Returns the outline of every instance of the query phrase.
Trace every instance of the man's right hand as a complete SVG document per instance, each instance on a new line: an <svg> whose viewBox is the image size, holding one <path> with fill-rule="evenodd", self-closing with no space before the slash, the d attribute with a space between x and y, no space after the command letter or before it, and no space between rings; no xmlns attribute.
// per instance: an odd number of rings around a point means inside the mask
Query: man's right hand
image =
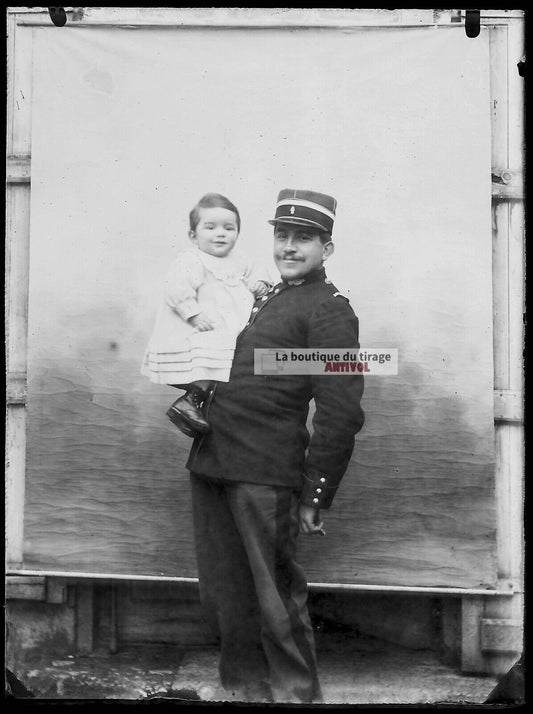
<svg viewBox="0 0 533 714"><path fill-rule="evenodd" d="M320 513L316 508L299 503L298 516L300 533L309 535L320 534L324 535L323 527L323 523L320 519Z"/></svg>

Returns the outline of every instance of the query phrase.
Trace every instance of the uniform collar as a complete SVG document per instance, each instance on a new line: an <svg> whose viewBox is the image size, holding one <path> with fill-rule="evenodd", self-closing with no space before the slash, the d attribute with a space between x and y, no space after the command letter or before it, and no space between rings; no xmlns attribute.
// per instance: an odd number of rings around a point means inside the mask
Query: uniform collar
<svg viewBox="0 0 533 714"><path fill-rule="evenodd" d="M282 284L285 285L295 286L322 281L326 280L326 275L324 267L322 267L312 271L303 277L297 280L288 280L282 279Z"/></svg>

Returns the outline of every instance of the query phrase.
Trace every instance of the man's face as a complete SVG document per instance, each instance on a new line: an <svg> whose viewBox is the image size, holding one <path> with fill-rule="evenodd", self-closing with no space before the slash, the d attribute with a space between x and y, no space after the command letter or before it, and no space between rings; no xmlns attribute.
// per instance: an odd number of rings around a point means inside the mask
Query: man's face
<svg viewBox="0 0 533 714"><path fill-rule="evenodd" d="M333 251L333 243L329 242L325 244L321 243L319 231L313 228L294 224L277 223L274 232L274 259L282 278L288 280L297 280L302 278L312 271L322 267L324 261Z"/></svg>

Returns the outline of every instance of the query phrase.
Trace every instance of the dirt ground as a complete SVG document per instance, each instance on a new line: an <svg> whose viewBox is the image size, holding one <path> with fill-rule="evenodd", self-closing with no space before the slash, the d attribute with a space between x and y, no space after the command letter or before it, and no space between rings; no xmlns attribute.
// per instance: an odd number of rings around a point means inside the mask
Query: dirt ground
<svg viewBox="0 0 533 714"><path fill-rule="evenodd" d="M71 655L62 659L42 658L29 664L26 670L14 673L38 701L91 700L179 700L190 703L239 702L238 696L220 689L217 672L218 654L216 647L200 647L148 646L120 648L116 655L103 650L86 656ZM319 671L325 704L482 704L498 682L495 678L486 676L466 676L454 667L444 664L434 652L408 649L371 638L337 633L320 636L317 640Z"/></svg>

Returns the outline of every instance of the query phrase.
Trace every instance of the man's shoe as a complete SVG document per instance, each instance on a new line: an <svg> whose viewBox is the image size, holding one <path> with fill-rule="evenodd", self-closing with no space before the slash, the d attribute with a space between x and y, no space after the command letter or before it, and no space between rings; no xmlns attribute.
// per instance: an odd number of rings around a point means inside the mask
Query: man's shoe
<svg viewBox="0 0 533 714"><path fill-rule="evenodd" d="M189 437L194 439L198 436L200 436L200 432L194 430L185 420L179 412L170 407L166 413L169 418L176 427L184 434Z"/></svg>
<svg viewBox="0 0 533 714"><path fill-rule="evenodd" d="M185 394L173 403L167 413L170 419L170 412L177 412L192 428L201 433L206 433L210 430L210 426L204 417L201 410L202 403L206 396L205 392L201 389L193 385Z"/></svg>

